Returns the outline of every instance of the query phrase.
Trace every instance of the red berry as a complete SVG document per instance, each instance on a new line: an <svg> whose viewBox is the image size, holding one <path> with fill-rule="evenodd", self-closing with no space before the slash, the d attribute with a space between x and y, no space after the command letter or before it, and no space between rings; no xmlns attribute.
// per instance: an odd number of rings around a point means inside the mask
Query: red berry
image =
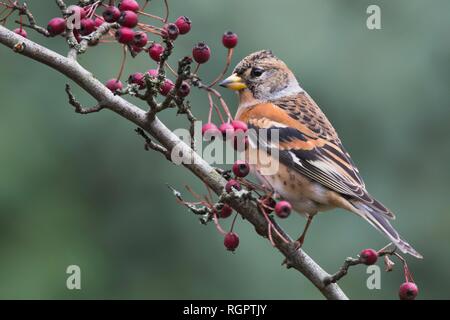
<svg viewBox="0 0 450 320"><path fill-rule="evenodd" d="M115 92L118 90L120 90L124 87L123 86L120 80L115 79L111 79L107 81L105 85L108 89L114 93Z"/></svg>
<svg viewBox="0 0 450 320"><path fill-rule="evenodd" d="M145 83L144 74L137 72L138 73L134 73L129 76L128 81L131 84L136 84L140 87L138 88L141 89L145 88Z"/></svg>
<svg viewBox="0 0 450 320"><path fill-rule="evenodd" d="M364 249L359 254L361 262L365 264L366 265L372 265L376 263L378 258L378 254L375 250L371 249Z"/></svg>
<svg viewBox="0 0 450 320"><path fill-rule="evenodd" d="M216 136L221 135L221 134L218 128L215 124L211 123L207 123L202 126L202 135L205 139L207 141L213 140Z"/></svg>
<svg viewBox="0 0 450 320"><path fill-rule="evenodd" d="M131 43L134 39L134 31L131 29L126 27L122 27L118 29L115 35L116 39L119 43L127 44Z"/></svg>
<svg viewBox="0 0 450 320"><path fill-rule="evenodd" d="M191 28L191 21L188 17L184 16L180 16L175 22L176 26L178 27L180 35L181 34L185 34L189 32Z"/></svg>
<svg viewBox="0 0 450 320"><path fill-rule="evenodd" d="M399 289L399 296L400 300L414 300L417 296L419 291L417 286L415 283L411 282L406 282L402 284Z"/></svg>
<svg viewBox="0 0 450 320"><path fill-rule="evenodd" d="M242 121L238 120L233 120L231 123L231 124L236 132L240 130L244 132L246 132L248 129L248 127L246 123Z"/></svg>
<svg viewBox="0 0 450 320"><path fill-rule="evenodd" d="M141 48L145 46L146 45L148 41L148 37L146 33L141 31L137 31L139 32L135 32L133 42L134 45Z"/></svg>
<svg viewBox="0 0 450 320"><path fill-rule="evenodd" d="M194 47L192 52L193 56L194 59L197 63L202 64L208 61L210 57L211 53L211 51L210 49L205 43L201 42Z"/></svg>
<svg viewBox="0 0 450 320"><path fill-rule="evenodd" d="M164 47L161 44L157 43L153 43L148 50L150 57L155 61L160 61L161 55L162 55L164 51Z"/></svg>
<svg viewBox="0 0 450 320"><path fill-rule="evenodd" d="M148 73L151 77L155 77L155 79L158 75L158 70L156 69L151 69L147 71L147 75Z"/></svg>
<svg viewBox="0 0 450 320"><path fill-rule="evenodd" d="M224 240L224 244L227 250L231 251L235 251L235 250L239 245L239 238L237 234L232 232L230 232L226 234Z"/></svg>
<svg viewBox="0 0 450 320"><path fill-rule="evenodd" d="M110 6L106 8L102 15L106 22L113 23L113 22L117 22L121 15L121 11L116 7L114 6Z"/></svg>
<svg viewBox="0 0 450 320"><path fill-rule="evenodd" d="M75 15L75 18L78 18L78 16L80 20L85 18L87 13L85 9L79 6L73 5L72 5L68 7L68 11L67 12L71 15L69 16Z"/></svg>
<svg viewBox="0 0 450 320"><path fill-rule="evenodd" d="M172 89L174 86L174 84L171 80L167 79L166 79L160 88L160 91L161 95L165 96L169 94L169 93Z"/></svg>
<svg viewBox="0 0 450 320"><path fill-rule="evenodd" d="M17 28L13 30L15 31L14 32L19 35L25 38L27 38L27 33L25 29L21 28Z"/></svg>
<svg viewBox="0 0 450 320"><path fill-rule="evenodd" d="M93 19L86 18L88 19L82 19L80 23L80 34L85 36L90 34L95 31L96 27L95 22Z"/></svg>
<svg viewBox="0 0 450 320"><path fill-rule="evenodd" d="M138 16L135 12L131 11L127 10L129 11L123 11L120 16L118 20L118 23L124 27L133 28L138 24Z"/></svg>
<svg viewBox="0 0 450 320"><path fill-rule="evenodd" d="M233 134L234 132L234 127L229 123L224 123L220 125L219 129L221 132L224 138Z"/></svg>
<svg viewBox="0 0 450 320"><path fill-rule="evenodd" d="M137 1L133 0L122 0L119 5L119 9L122 11L126 11L128 10L136 12L138 11L140 7Z"/></svg>
<svg viewBox="0 0 450 320"><path fill-rule="evenodd" d="M235 176L238 177L244 177L248 175L250 171L250 167L246 161L241 160L237 160L233 165L232 170Z"/></svg>
<svg viewBox="0 0 450 320"><path fill-rule="evenodd" d="M272 197L268 197L264 196L262 198L262 203L264 206L264 211L267 213L271 213L274 209L277 203L276 202Z"/></svg>
<svg viewBox="0 0 450 320"><path fill-rule="evenodd" d="M168 23L170 24L166 24L163 28L163 35L168 37L169 39L174 40L178 37L179 33L180 33L178 28L176 24L172 23Z"/></svg>
<svg viewBox="0 0 450 320"><path fill-rule="evenodd" d="M292 208L291 204L287 201L279 201L275 206L275 213L278 217L283 218L287 218L290 214L292 210Z"/></svg>
<svg viewBox="0 0 450 320"><path fill-rule="evenodd" d="M185 97L189 95L190 91L190 85L186 82L183 81L182 84L181 84L177 94L181 97Z"/></svg>
<svg viewBox="0 0 450 320"><path fill-rule="evenodd" d="M235 47L237 45L238 41L238 37L236 33L229 31L227 32L225 32L222 38L222 42L225 47L230 49Z"/></svg>
<svg viewBox="0 0 450 320"><path fill-rule="evenodd" d="M47 26L47 29L48 31L51 36L55 36L60 34L64 32L66 28L66 22L63 18L57 17L50 20Z"/></svg>
<svg viewBox="0 0 450 320"><path fill-rule="evenodd" d="M96 29L102 25L105 21L103 18L99 17L95 17L94 20L96 28Z"/></svg>
<svg viewBox="0 0 450 320"><path fill-rule="evenodd" d="M239 182L233 179L231 179L226 183L225 188L226 192L230 193L231 191L232 193L233 189L238 190L238 191L241 190L241 186Z"/></svg>
<svg viewBox="0 0 450 320"><path fill-rule="evenodd" d="M224 219L229 217L232 214L233 210L228 204L223 204L223 206L219 213L219 217Z"/></svg>

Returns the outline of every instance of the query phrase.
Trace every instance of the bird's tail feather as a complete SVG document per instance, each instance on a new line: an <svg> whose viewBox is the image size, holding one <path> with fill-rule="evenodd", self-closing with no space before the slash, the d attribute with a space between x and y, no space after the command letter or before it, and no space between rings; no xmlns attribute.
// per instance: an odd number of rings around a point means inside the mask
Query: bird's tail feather
<svg viewBox="0 0 450 320"><path fill-rule="evenodd" d="M389 221L387 217L370 206L361 201L355 199L350 201L357 210L355 212L367 221L374 227L389 238L396 247L404 253L407 253L417 258L423 258L423 256L414 249L414 248L401 238L397 231L393 228Z"/></svg>

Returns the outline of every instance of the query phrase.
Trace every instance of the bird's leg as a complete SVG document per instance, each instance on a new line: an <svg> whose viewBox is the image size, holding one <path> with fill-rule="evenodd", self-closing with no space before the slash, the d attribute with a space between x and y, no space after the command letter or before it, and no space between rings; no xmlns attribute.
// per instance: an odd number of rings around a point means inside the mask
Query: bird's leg
<svg viewBox="0 0 450 320"><path fill-rule="evenodd" d="M297 250L301 248L304 242L306 234L312 222L314 215L308 215L307 222L303 231L299 238L295 241L295 249Z"/></svg>

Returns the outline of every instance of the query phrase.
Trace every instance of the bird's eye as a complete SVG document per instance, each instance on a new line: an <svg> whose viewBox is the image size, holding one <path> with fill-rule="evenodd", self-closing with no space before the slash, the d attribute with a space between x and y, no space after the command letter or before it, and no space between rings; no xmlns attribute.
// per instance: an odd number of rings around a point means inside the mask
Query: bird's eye
<svg viewBox="0 0 450 320"><path fill-rule="evenodd" d="M264 69L256 67L252 68L251 72L251 76L254 77L258 77L262 75L264 73Z"/></svg>

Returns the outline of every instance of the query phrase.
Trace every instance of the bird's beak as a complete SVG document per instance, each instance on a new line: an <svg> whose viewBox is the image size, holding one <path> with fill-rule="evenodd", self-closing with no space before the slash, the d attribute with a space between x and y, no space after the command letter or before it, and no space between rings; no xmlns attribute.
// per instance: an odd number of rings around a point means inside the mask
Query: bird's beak
<svg viewBox="0 0 450 320"><path fill-rule="evenodd" d="M221 86L229 89L235 91L243 90L243 89L247 88L246 84L244 83L243 79L235 74L232 74L232 75L222 81L219 85Z"/></svg>

